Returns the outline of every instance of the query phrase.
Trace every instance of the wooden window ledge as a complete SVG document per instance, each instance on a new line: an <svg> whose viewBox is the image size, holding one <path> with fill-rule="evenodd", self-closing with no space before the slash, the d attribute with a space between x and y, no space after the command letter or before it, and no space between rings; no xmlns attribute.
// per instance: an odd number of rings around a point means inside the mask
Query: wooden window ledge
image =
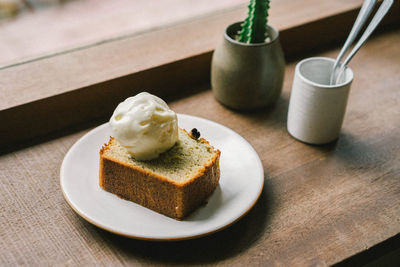
<svg viewBox="0 0 400 267"><path fill-rule="evenodd" d="M169 100L193 88L208 84L212 51L221 38L224 28L231 23L241 20L245 16L246 8L238 7L225 12L194 19L186 23L172 26L87 47L1 68L0 73L0 119L2 126L0 133L0 149L16 143L74 125L98 118L109 116L116 104L125 98L143 90L151 92ZM300 1L275 1L271 11L270 23L280 29L280 37L287 61L325 46L342 43L352 25L362 1L356 0L348 1L310 0ZM383 23L387 26L399 25L399 2L397 1Z"/></svg>

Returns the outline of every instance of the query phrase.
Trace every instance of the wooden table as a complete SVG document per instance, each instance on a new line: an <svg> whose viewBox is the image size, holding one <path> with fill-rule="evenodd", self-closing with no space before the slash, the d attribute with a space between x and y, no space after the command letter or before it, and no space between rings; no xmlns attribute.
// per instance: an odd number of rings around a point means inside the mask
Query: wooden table
<svg viewBox="0 0 400 267"><path fill-rule="evenodd" d="M283 93L276 105L266 110L250 113L240 113L227 109L215 101L209 87L197 88L193 94L179 96L169 103L176 112L189 114L206 118L230 127L250 142L259 154L264 166L265 184L262 195L256 205L244 218L225 230L203 238L179 242L152 242L130 239L109 233L94 226L77 216L64 199L59 184L59 169L64 156L73 143L104 120L69 129L8 151L0 156L0 265L97 265L114 266L135 264L150 266L176 264L255 266L284 265L301 265L322 266L335 264L365 251L390 238L398 238L400 231L400 89L400 30L393 30L373 37L352 61L351 66L355 74L342 131L338 142L323 146L306 145L291 138L286 129L286 117L295 61L287 65ZM337 49L318 54L322 56L334 57L339 53ZM392 247L385 252L399 255L399 247Z"/></svg>

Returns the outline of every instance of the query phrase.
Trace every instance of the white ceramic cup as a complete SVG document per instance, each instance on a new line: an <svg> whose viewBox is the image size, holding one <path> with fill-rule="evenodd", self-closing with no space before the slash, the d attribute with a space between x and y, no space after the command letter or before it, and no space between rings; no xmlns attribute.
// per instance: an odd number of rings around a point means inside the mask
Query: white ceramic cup
<svg viewBox="0 0 400 267"><path fill-rule="evenodd" d="M339 83L335 85L329 85L331 71L334 63L334 59L322 57L306 58L296 65L289 105L287 127L290 134L295 138L303 142L311 144L323 144L328 143L338 138L342 124L346 108L349 91L353 78L353 73L351 69L347 67L346 68Z"/></svg>

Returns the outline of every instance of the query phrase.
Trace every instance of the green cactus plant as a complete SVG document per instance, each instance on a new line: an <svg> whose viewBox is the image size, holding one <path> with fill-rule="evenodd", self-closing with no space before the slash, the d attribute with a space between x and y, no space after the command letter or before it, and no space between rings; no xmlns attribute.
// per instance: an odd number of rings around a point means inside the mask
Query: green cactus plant
<svg viewBox="0 0 400 267"><path fill-rule="evenodd" d="M266 38L268 37L267 26L268 12L270 5L270 0L250 0L250 3L248 7L248 15L243 24L241 29L238 34L238 41L241 42L250 44L251 43L261 43L265 42Z"/></svg>

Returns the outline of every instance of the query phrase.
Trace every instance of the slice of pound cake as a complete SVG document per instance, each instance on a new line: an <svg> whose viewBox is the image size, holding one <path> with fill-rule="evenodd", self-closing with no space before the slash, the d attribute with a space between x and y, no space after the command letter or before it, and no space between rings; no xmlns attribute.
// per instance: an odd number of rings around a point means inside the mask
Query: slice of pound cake
<svg viewBox="0 0 400 267"><path fill-rule="evenodd" d="M179 128L179 137L177 142L168 150L151 160L136 160L115 138L111 137L108 143L104 145L100 152L100 167L99 184L105 190L117 195L122 198L132 201L157 212L176 219L182 219L204 203L218 185L220 174L219 164L220 150L215 150L205 139L199 139L199 133L194 128L190 134Z"/></svg>

